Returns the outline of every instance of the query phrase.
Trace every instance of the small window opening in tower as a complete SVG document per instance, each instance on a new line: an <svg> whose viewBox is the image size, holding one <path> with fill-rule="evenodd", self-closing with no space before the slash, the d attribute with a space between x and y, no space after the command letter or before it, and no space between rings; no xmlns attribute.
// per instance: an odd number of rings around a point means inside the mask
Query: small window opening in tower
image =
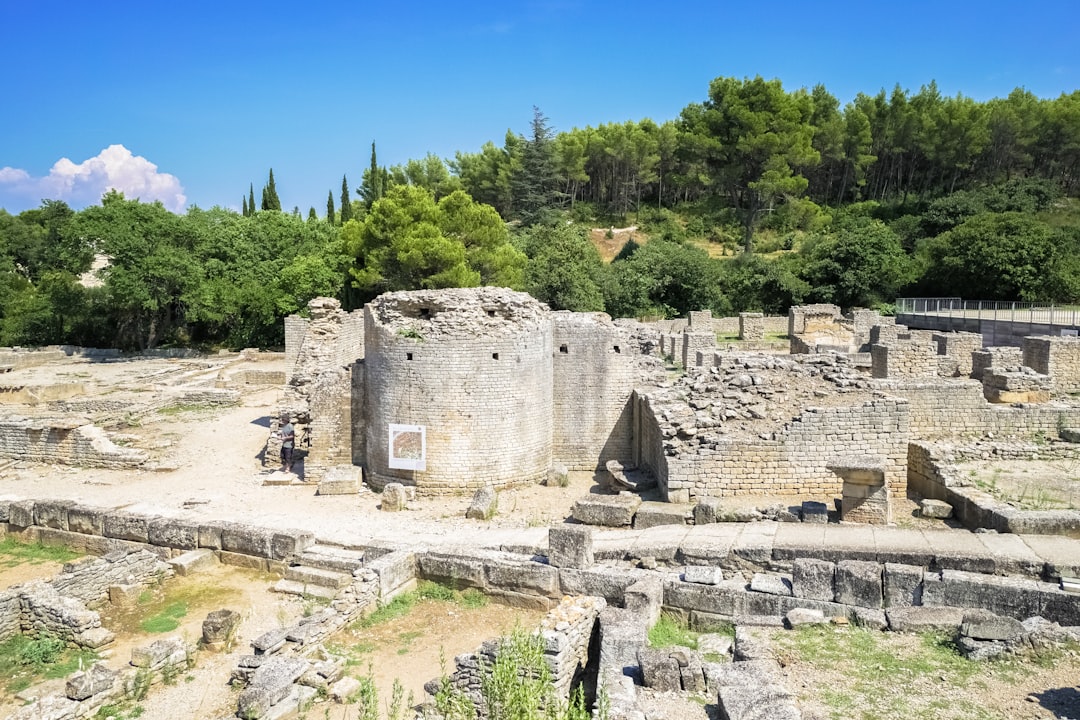
<svg viewBox="0 0 1080 720"><path fill-rule="evenodd" d="M407 361L412 361L413 359L413 353L409 352L410 353L406 353L406 357Z"/></svg>
<svg viewBox="0 0 1080 720"><path fill-rule="evenodd" d="M424 307L419 309L419 313L421 318L429 318L431 313L429 308Z"/></svg>
<svg viewBox="0 0 1080 720"><path fill-rule="evenodd" d="M567 354L568 352L568 347L566 344L562 344L561 346L560 344L559 352L563 354Z"/></svg>
<svg viewBox="0 0 1080 720"><path fill-rule="evenodd" d="M492 359L494 360L498 360L499 358L499 353L493 353L492 355Z"/></svg>
<svg viewBox="0 0 1080 720"><path fill-rule="evenodd" d="M616 346L618 345L614 346L614 351L616 354L620 354L621 353L620 346Z"/></svg>
<svg viewBox="0 0 1080 720"><path fill-rule="evenodd" d="M488 311L487 309L487 315L490 317L495 317L496 315L496 311L494 310L489 309Z"/></svg>

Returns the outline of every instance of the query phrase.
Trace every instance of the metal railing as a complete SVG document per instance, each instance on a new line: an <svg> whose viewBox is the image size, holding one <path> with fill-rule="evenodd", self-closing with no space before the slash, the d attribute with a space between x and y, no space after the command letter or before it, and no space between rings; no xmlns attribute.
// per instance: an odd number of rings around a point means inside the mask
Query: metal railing
<svg viewBox="0 0 1080 720"><path fill-rule="evenodd" d="M959 298L898 298L895 303L895 311L897 315L923 315L952 318L1026 323L1033 325L1046 325L1070 327L1080 327L1080 306L1016 301L966 301Z"/></svg>

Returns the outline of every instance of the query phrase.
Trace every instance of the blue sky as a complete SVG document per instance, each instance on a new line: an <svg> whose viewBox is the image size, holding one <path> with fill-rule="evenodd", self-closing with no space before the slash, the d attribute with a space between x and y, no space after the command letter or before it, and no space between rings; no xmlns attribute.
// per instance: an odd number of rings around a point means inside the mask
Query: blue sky
<svg viewBox="0 0 1080 720"><path fill-rule="evenodd" d="M488 139L500 145L508 129L525 134L536 104L557 130L646 118L673 120L688 103L704 101L710 79L721 76L779 78L789 90L822 83L843 102L899 84L912 91L935 79L942 93L988 100L1022 87L1045 99L1080 89L1080 2L1073 0L878 3L870 2L636 2L354 2L196 1L180 3L0 0L0 62L4 99L0 112L0 206L14 213L38 205L43 196L64 199L77 208L96 201L109 185L179 211L190 204L238 207L250 182L258 196L272 166L283 207L324 212L328 189L338 196L343 173L355 188L376 140L381 164L392 165L432 152L450 158L457 151L475 152Z"/></svg>

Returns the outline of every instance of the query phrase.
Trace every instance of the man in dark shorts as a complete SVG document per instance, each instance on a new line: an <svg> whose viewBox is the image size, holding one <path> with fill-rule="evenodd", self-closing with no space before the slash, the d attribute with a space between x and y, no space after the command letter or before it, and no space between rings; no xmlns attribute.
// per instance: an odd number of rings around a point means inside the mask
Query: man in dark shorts
<svg viewBox="0 0 1080 720"><path fill-rule="evenodd" d="M280 420L281 424L279 428L278 435L282 442L281 447L280 456L282 464L281 470L285 472L291 472L293 467L293 461L295 441L295 429L288 415L282 415Z"/></svg>

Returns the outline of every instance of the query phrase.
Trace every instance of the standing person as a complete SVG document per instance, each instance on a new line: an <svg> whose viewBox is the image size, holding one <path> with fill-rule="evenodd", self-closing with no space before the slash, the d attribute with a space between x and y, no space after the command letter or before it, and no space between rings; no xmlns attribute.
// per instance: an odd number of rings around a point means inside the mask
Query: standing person
<svg viewBox="0 0 1080 720"><path fill-rule="evenodd" d="M280 454L282 465L281 470L284 472L292 472L295 440L295 429L291 421L290 416L283 414L280 419L281 424L279 428L278 435L282 442Z"/></svg>

